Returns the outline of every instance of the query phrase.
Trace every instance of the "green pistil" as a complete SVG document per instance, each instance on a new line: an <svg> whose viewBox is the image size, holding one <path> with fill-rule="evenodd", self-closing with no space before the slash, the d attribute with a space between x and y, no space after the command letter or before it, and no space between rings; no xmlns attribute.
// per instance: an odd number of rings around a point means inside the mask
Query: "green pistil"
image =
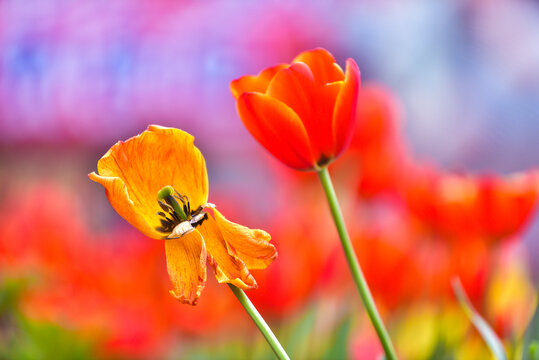
<svg viewBox="0 0 539 360"><path fill-rule="evenodd" d="M173 208L175 212L181 221L185 221L189 219L181 207L176 200L173 195L176 191L169 184L158 191L158 200L164 201Z"/></svg>

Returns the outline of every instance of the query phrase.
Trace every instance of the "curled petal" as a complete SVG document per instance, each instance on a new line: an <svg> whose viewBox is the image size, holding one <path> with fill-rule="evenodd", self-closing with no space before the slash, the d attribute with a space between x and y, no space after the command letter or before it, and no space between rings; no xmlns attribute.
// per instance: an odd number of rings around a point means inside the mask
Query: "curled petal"
<svg viewBox="0 0 539 360"><path fill-rule="evenodd" d="M269 243L271 237L267 232L257 229L250 229L244 226L232 222L228 220L217 210L213 209L216 224L229 248L235 254L244 262L248 269L264 269L277 258L277 253L275 247Z"/></svg>
<svg viewBox="0 0 539 360"><path fill-rule="evenodd" d="M151 125L147 131L124 142L118 142L98 161L98 174L93 173L88 176L105 187L109 200L116 211L126 220L145 234L153 238L163 238L164 235L153 230L160 225L159 217L155 214L161 210L157 201L157 192L166 185L172 185L179 193L188 197L192 208L196 208L207 202L208 194L208 181L205 162L200 152L193 144L195 138L181 130Z"/></svg>
<svg viewBox="0 0 539 360"><path fill-rule="evenodd" d="M309 66L316 82L321 85L329 83L343 80L345 76L340 66L336 63L334 57L326 50L321 48L317 48L312 50L303 52L294 59L293 62L302 62Z"/></svg>
<svg viewBox="0 0 539 360"><path fill-rule="evenodd" d="M343 86L338 94L333 114L333 123L335 146L335 156L339 156L348 146L353 136L357 110L357 103L360 85L361 81L359 68L353 59L348 59L346 63L346 75Z"/></svg>
<svg viewBox="0 0 539 360"><path fill-rule="evenodd" d="M267 68L257 75L256 76L250 75L244 76L232 81L230 85L231 91L236 100L242 94L248 92L254 92L265 93L268 86L271 80L277 72L281 69L285 68L288 65L282 64Z"/></svg>
<svg viewBox="0 0 539 360"><path fill-rule="evenodd" d="M154 229L159 226L159 220L155 215L146 217L142 214L150 214L154 209L153 205L149 203L139 203L135 204L130 198L127 187L122 179L118 177L106 177L98 175L94 172L88 175L90 179L101 184L105 188L107 197L115 211L119 214L132 225L148 237L158 239L166 236ZM143 206L149 207L147 209L140 211Z"/></svg>
<svg viewBox="0 0 539 360"><path fill-rule="evenodd" d="M198 229L202 235L206 246L210 263L214 269L216 277L219 283L230 283L245 290L257 288L257 284L254 278L250 273L245 264L238 256L232 248L228 247L213 217L210 216Z"/></svg>
<svg viewBox="0 0 539 360"><path fill-rule="evenodd" d="M249 131L267 150L284 163L296 169L309 169L313 167L314 162L310 150L309 141L304 127L301 121L295 113L287 106L283 103L265 94L253 93L244 93L239 98L237 104L238 112L244 124Z"/></svg>
<svg viewBox="0 0 539 360"><path fill-rule="evenodd" d="M172 296L183 303L195 305L205 285L206 279L206 263L207 257L206 248L202 237L198 231L194 231L177 239L170 239L165 241L165 245L168 273L174 288L169 292Z"/></svg>

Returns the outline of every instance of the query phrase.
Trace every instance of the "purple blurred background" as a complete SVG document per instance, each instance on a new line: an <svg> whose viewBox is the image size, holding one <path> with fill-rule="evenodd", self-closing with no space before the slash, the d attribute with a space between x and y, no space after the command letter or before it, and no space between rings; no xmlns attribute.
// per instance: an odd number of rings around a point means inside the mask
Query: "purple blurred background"
<svg viewBox="0 0 539 360"><path fill-rule="evenodd" d="M192 133L208 164L211 198L229 218L249 226L263 228L284 218L295 220L304 203L294 204L289 192L304 185L291 172L266 153L244 127L235 110L235 102L229 90L229 81L246 74L253 74L270 65L290 61L300 52L320 46L328 49L342 66L349 56L358 62L364 84L380 83L397 97L403 114L402 133L415 162L458 173L505 174L539 168L539 3L531 0L479 0L243 1L101 0L78 2L62 0L0 0L0 209L10 215L13 202L23 204L13 218L32 231L40 215L55 206L40 206L57 196L55 191L38 199L22 200L25 189L65 188L67 194L58 210L43 219L53 218L51 239L47 238L48 228L27 232L45 243L42 249L25 249L29 252L47 250L57 234L60 245L73 240L77 231L64 232L61 226L83 223L80 237L98 244L126 249L128 254L118 268L130 263L133 268L117 277L139 291L130 271L139 269L137 260L129 261L129 251L136 253L136 242L152 247L111 208L102 188L88 179L87 174L96 169L97 161L113 144L142 132L150 124L177 127ZM339 275L336 259L324 246L307 251L304 240L318 234L317 227L310 227L310 214L304 215L299 227L280 231L273 237L282 255L266 281L290 286L266 289L268 308L280 311L287 295L305 310L312 294L344 311L331 289L317 290L319 272L328 278ZM373 240L365 230L365 248L372 257L371 271L386 254L391 268L372 279L394 290L387 278L406 266L398 246L411 239L428 243L421 224L406 225L412 218L400 203L381 195L377 201L361 203L359 226L374 220ZM410 257L433 262L424 273L462 261L464 269L470 268L470 282L480 264L483 239L479 238L476 257L469 256L473 246L440 264L429 246L419 254L410 244ZM539 220L537 214L521 234L536 276L539 280ZM146 304L117 318L122 327L125 319L140 320L139 328L162 341L162 333L146 326ZM170 317L166 310L147 317L168 323L173 340L189 309ZM506 279L501 291L486 294L489 300L511 297L532 302L526 291L517 292ZM15 222L3 240L26 236ZM165 264L162 251L151 253L147 264ZM196 329L201 319L194 309L186 322ZM524 302L507 302L507 308L522 313ZM56 220L56 214L68 212L70 202L80 211ZM190 345L194 339L209 339L204 348L213 341L213 336L188 337L181 340ZM115 262L96 253L97 267ZM222 323L227 336L235 332L233 325ZM309 187L298 199L312 200ZM37 202L29 216L24 211L31 201ZM87 275L91 294L95 274ZM292 274L290 264L300 267L303 272ZM336 317L320 304L320 310L330 318ZM104 284L117 267L102 275ZM416 340L418 331L413 325L410 339ZM0 354L2 358L2 324L0 320ZM113 291L111 302L124 298ZM509 309L505 313L512 321L517 317ZM102 318L103 325L114 324L114 320ZM419 319L410 308L410 319ZM295 187L280 186L293 181ZM102 305L108 315L109 302ZM143 304L149 294L141 293ZM304 256L298 261L295 251ZM429 310L426 303L417 307ZM527 264L523 255L518 262Z"/></svg>
<svg viewBox="0 0 539 360"><path fill-rule="evenodd" d="M428 1L274 1L255 3L236 1L107 1L77 2L46 0L36 2L4 0L0 2L0 182L4 185L17 181L27 182L40 177L60 178L69 185L91 195L101 190L87 184L86 173L94 169L96 160L115 142L141 132L150 123L179 127L194 134L207 159L213 187L229 192L244 205L273 197L271 192L260 194L260 189L268 189L272 180L260 159L267 156L248 134L237 117L228 85L231 80L246 73L255 73L272 64L289 61L300 51L319 46L331 51L340 63L352 56L359 64L364 82L372 80L384 83L394 91L402 103L406 120L404 131L417 157L430 160L450 170L480 172L513 172L536 166L539 160L539 4L531 1ZM99 228L119 219L113 212L103 213L104 198L89 221ZM539 224L526 234L528 242L539 234Z"/></svg>
<svg viewBox="0 0 539 360"><path fill-rule="evenodd" d="M360 65L364 80L375 79L389 85L400 97L405 106L408 120L406 130L417 151L449 166L467 169L512 171L535 165L537 158L530 154L539 125L537 101L539 90L539 5L530 1L401 1L283 2L276 1L254 4L236 1L183 2L167 1L129 1L78 3L48 0L30 4L24 1L4 1L0 3L0 91L2 144L33 142L53 144L72 142L88 145L105 144L138 132L150 122L179 126L215 139L214 134L234 135L242 127L236 118L228 87L230 80L247 72L256 72L272 63L289 61L299 51L318 46L327 47L341 63L346 57L354 57Z"/></svg>

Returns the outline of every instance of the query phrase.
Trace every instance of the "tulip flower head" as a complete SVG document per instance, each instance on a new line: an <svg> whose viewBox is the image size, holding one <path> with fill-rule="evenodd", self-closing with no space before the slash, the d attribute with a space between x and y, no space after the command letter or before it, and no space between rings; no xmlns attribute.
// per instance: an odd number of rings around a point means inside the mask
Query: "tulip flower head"
<svg viewBox="0 0 539 360"><path fill-rule="evenodd" d="M256 289L257 283L248 270L266 268L277 256L274 246L269 243L270 235L263 230L253 230L227 220L208 200L208 180L204 158L194 144L194 137L180 130L151 125L147 131L126 141L115 144L98 162L98 173L89 174L90 179L99 183L105 187L107 196L114 209L127 221L147 236L156 239L164 239L167 261L167 269L174 288L170 292L178 301L195 305L205 284L207 262L213 267L218 281L230 283L242 289Z"/></svg>
<svg viewBox="0 0 539 360"><path fill-rule="evenodd" d="M268 151L285 164L298 170L318 170L328 165L346 149L351 139L356 118L357 102L360 85L360 72L354 60L348 59L346 63L346 73L342 70L328 51L319 48L309 51L303 52L293 60L291 64L283 64L268 68L255 76L247 75L231 82L231 91L237 101L237 109L240 117L248 130Z"/></svg>

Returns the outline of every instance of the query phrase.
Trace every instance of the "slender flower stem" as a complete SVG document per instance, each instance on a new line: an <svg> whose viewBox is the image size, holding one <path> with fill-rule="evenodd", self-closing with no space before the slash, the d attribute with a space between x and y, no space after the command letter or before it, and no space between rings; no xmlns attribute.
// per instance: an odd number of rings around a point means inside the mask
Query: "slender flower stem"
<svg viewBox="0 0 539 360"><path fill-rule="evenodd" d="M330 208L350 270L358 290L360 296L369 317L375 329L380 340L388 360L396 360L397 358L392 344L387 331L379 314L355 253L348 234L336 195L327 167L323 167L318 173L321 182L327 198Z"/></svg>
<svg viewBox="0 0 539 360"><path fill-rule="evenodd" d="M265 338L268 343L271 347L278 359L283 360L291 360L287 354L282 346L268 325L244 292L239 288L231 284L227 284L259 329L262 334Z"/></svg>

